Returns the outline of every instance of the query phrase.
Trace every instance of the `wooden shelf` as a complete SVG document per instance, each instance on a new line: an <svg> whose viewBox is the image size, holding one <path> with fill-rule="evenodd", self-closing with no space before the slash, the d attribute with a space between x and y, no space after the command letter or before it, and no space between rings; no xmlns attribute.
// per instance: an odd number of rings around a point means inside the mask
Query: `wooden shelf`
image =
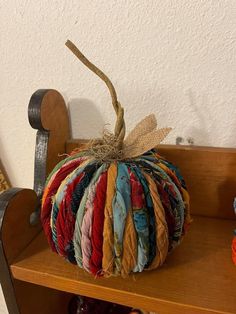
<svg viewBox="0 0 236 314"><path fill-rule="evenodd" d="M178 313L236 313L236 269L231 260L231 253L230 249L232 237L232 231L235 226L235 221L229 220L199 217L195 216L190 230L182 243L168 258L165 264L161 269L150 272L146 272L124 279L120 278L96 279L75 266L70 264L55 254L51 252L43 234L39 234L11 265L11 270L14 278L24 281L63 291L79 294L142 308L167 314Z"/></svg>
<svg viewBox="0 0 236 314"><path fill-rule="evenodd" d="M66 314L73 294L78 294L132 306L161 314L191 314L236 313L236 269L231 260L231 243L236 223L232 207L236 189L236 148L220 148L174 145L162 145L158 147L160 153L179 167L186 181L191 200L191 211L194 221L182 244L169 256L162 268L155 271L133 275L125 279L112 277L96 279L77 267L70 264L57 255L51 252L37 220L43 188L47 176L59 160L76 148L83 147L85 140L71 140L70 135L70 125L65 101L59 92L50 89L37 91L32 95L29 105L29 123L37 130L35 156L34 189L13 188L0 195L0 278L9 314Z"/></svg>

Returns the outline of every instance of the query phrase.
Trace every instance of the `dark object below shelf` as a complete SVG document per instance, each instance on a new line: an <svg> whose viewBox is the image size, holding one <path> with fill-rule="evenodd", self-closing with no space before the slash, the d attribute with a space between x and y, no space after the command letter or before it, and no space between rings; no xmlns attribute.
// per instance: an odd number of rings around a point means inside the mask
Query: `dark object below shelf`
<svg viewBox="0 0 236 314"><path fill-rule="evenodd" d="M87 297L76 296L71 299L71 300L69 304L69 314L105 314L103 313L110 314L129 314L132 308L104 301L91 298Z"/></svg>

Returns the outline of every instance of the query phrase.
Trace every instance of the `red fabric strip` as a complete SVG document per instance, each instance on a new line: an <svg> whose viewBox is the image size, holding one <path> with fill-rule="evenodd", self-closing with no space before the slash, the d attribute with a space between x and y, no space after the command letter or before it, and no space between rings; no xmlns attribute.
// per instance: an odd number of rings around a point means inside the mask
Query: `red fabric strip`
<svg viewBox="0 0 236 314"><path fill-rule="evenodd" d="M84 176L84 173L82 173L77 177L68 185L62 202L61 202L56 222L56 228L57 240L59 252L62 256L67 257L67 254L65 249L69 242L71 242L73 238L76 217L74 215L71 208L71 201L73 192L77 184L81 181Z"/></svg>
<svg viewBox="0 0 236 314"><path fill-rule="evenodd" d="M91 272L95 275L99 275L99 273L102 269L102 264L103 250L102 252L103 244L103 239L104 217L104 211L106 198L107 180L107 172L104 172L100 177L99 181L97 185L95 198L94 202L93 222L92 227L91 238L92 252L90 260L90 268Z"/></svg>
<svg viewBox="0 0 236 314"><path fill-rule="evenodd" d="M71 172L80 165L83 160L79 159L77 159L73 162L66 166L66 165L61 168L56 175L47 192L47 195L44 204L41 209L41 221L47 238L48 242L52 249L52 250L56 252L55 244L54 243L52 239L52 233L50 225L50 221L52 206L52 198L56 193L61 183L66 177Z"/></svg>

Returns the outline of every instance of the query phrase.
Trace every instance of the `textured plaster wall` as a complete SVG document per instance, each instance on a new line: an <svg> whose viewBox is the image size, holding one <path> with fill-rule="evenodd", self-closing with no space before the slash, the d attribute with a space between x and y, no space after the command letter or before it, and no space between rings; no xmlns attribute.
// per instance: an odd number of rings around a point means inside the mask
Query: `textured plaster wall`
<svg viewBox="0 0 236 314"><path fill-rule="evenodd" d="M27 107L30 96L37 88L55 88L62 92L69 105L74 137L90 137L99 133L105 123L114 124L114 114L111 108L109 95L103 83L78 62L64 46L64 42L69 38L76 42L84 53L110 76L115 85L121 102L125 107L125 112L128 129L132 128L141 118L150 113L155 112L160 126L171 126L175 129L168 138L168 143L174 143L177 136L185 138L192 137L196 145L227 146L235 146L236 112L236 2L232 0L181 0L177 1L139 0L102 0L96 1L74 0L40 1L20 0L0 0L0 7L0 156L9 174L13 186L32 187L35 132L29 127L27 119Z"/></svg>

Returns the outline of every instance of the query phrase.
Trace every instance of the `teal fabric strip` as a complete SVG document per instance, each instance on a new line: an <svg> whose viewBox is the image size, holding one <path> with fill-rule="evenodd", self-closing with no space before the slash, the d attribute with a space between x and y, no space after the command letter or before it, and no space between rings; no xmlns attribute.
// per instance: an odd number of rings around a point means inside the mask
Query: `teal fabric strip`
<svg viewBox="0 0 236 314"><path fill-rule="evenodd" d="M148 223L147 210L143 208L136 211L133 211L133 215L135 227L136 231L138 235L138 248L137 265L134 267L133 272L142 272L145 266L148 262L149 252L149 236Z"/></svg>
<svg viewBox="0 0 236 314"><path fill-rule="evenodd" d="M149 253L148 257L148 261L145 267L149 267L151 264L156 255L156 234L157 230L156 229L155 216L153 204L148 184L145 178L142 173L140 168L135 165L132 166L132 171L134 171L143 188L145 199L148 218L147 216L147 221L149 225L148 228L148 238L149 236L148 245L148 249Z"/></svg>

